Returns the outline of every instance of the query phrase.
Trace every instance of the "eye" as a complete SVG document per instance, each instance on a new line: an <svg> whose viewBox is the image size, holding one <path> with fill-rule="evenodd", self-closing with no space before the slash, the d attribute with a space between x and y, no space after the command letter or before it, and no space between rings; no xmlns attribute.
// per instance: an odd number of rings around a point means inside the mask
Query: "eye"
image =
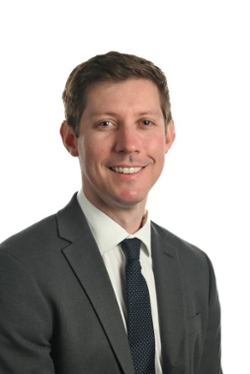
<svg viewBox="0 0 250 374"><path fill-rule="evenodd" d="M104 122L100 122L99 125L101 127L110 127L112 125L111 121L102 121Z"/></svg>
<svg viewBox="0 0 250 374"><path fill-rule="evenodd" d="M143 120L142 123L143 125L148 126L152 124L152 121L148 120Z"/></svg>

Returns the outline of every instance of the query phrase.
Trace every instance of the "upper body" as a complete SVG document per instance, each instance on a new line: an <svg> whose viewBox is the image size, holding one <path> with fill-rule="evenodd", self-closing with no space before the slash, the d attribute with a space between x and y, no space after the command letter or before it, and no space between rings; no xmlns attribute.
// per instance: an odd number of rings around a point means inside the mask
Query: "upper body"
<svg viewBox="0 0 250 374"><path fill-rule="evenodd" d="M5 374L33 373L40 374L73 374L92 373L133 374L133 366L130 355L126 332L118 304L106 269L94 238L75 196L69 204L55 215L49 217L2 243L0 249L0 293L1 297L0 320L0 371ZM151 233L152 255L156 288L162 351L161 356L162 372L168 374L220 374L220 311L214 275L210 261L203 252L155 224L151 221Z"/></svg>
<svg viewBox="0 0 250 374"><path fill-rule="evenodd" d="M129 349L126 328L114 289L93 234L75 198L70 204L56 215L48 218L4 243L1 250L2 266L1 312L6 323L1 325L4 349L1 360L4 372L18 372L17 366L25 368L25 373L87 373L133 373L133 364ZM143 227L148 193L161 174L166 156L175 138L175 131L166 79L160 69L147 60L135 56L111 52L93 58L75 68L69 76L63 95L66 119L62 124L60 131L63 143L71 155L79 159L83 193L91 204L125 230L131 236ZM157 300L157 311L160 330L162 372L170 374L216 374L220 373L219 306L212 267L205 254L152 223L151 228L151 246L154 283L153 287ZM16 367L10 369L9 355L17 356Z"/></svg>

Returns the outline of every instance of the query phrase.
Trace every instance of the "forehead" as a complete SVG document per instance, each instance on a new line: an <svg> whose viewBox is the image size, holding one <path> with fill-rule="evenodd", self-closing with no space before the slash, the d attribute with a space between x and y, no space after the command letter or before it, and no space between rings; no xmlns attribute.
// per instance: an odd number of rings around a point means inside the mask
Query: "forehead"
<svg viewBox="0 0 250 374"><path fill-rule="evenodd" d="M158 89L156 85L152 81L148 79L134 78L130 78L123 81L116 82L112 81L107 81L96 83L90 87L87 93L87 97L85 110L92 108L92 109L97 108L100 110L104 107L108 106L117 108L126 106L133 107L139 106L149 110L155 108L160 109L160 97Z"/></svg>

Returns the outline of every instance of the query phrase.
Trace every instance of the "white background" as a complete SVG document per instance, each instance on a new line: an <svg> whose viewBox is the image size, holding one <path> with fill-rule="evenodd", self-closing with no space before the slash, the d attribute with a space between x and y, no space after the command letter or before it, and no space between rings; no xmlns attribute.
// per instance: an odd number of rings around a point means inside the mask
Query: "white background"
<svg viewBox="0 0 250 374"><path fill-rule="evenodd" d="M67 76L77 64L97 54L115 50L139 55L151 60L165 72L168 79L177 134L176 142L167 157L164 173L152 191L148 205L153 219L175 233L205 250L214 263L222 308L222 331L223 367L226 374L250 373L249 362L250 307L249 302L249 217L250 205L249 198L250 184L249 180L250 72L250 29L248 1L197 1L174 0L170 1L127 1L24 1L13 0L0 7L1 67L0 71L1 135L0 160L1 164L0 223L0 241L47 215L51 214L65 205L80 185L80 176L77 159L71 158L61 144L58 129L64 117L61 96Z"/></svg>

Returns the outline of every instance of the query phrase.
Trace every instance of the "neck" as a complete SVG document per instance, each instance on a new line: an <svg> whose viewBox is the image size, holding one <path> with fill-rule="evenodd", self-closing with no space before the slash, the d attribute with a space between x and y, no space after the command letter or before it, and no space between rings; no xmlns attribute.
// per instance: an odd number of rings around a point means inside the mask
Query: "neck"
<svg viewBox="0 0 250 374"><path fill-rule="evenodd" d="M126 230L129 234L133 234L141 228L144 223L145 217L146 219L146 214L145 210L146 200L139 203L129 206L114 204L110 204L100 199L96 200L91 199L91 196L85 193L86 198L98 209L104 213L108 216L114 221Z"/></svg>
<svg viewBox="0 0 250 374"><path fill-rule="evenodd" d="M117 210L106 211L102 210L105 214L106 214L113 220L122 227L130 234L134 234L136 232L143 226L144 220L146 216L145 210L143 208L143 211L137 211Z"/></svg>

